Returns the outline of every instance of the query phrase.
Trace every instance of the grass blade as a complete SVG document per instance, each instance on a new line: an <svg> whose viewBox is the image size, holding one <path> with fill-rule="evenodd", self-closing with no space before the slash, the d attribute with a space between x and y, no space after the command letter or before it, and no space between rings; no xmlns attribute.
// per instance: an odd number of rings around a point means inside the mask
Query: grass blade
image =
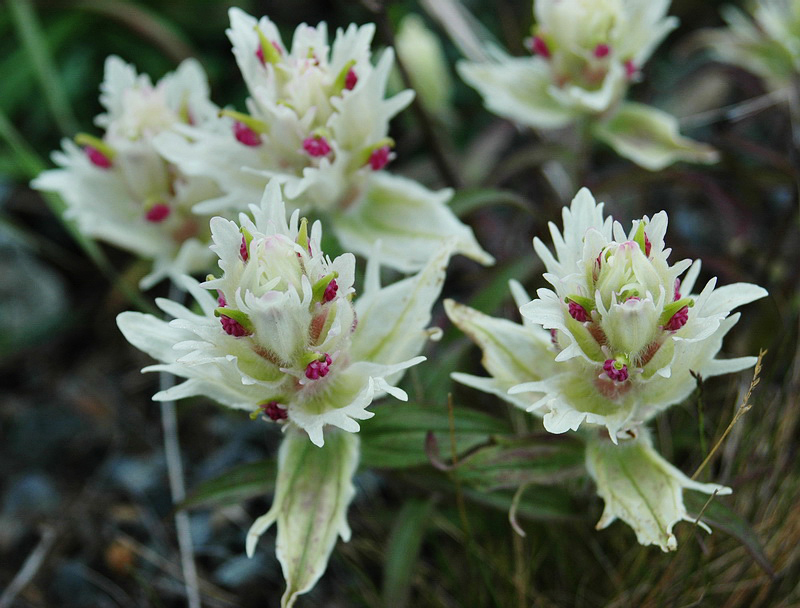
<svg viewBox="0 0 800 608"><path fill-rule="evenodd" d="M8 4L14 25L21 42L29 56L32 68L42 90L45 101L55 122L63 135L70 136L78 131L77 122L71 108L63 86L48 49L48 43L31 4L29 0L9 0Z"/></svg>

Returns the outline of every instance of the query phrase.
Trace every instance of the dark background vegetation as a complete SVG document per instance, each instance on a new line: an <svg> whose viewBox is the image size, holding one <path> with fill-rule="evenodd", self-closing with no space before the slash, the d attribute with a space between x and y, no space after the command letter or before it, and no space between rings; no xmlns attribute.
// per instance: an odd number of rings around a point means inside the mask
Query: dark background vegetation
<svg viewBox="0 0 800 608"><path fill-rule="evenodd" d="M729 357L769 350L750 411L739 421L703 476L734 487L734 495L715 500L708 511L720 524L710 537L687 523L676 526L681 549L674 555L639 546L631 530L620 522L601 532L593 530L603 506L585 475L554 486L532 485L522 497L518 519L527 537L514 534L506 516L513 488L484 493L430 466L423 444L427 430L435 430L444 459L449 458L447 392L454 391L454 435L463 449L491 440L488 435L525 437L542 432L538 421L489 396L449 383L453 368L480 374L479 353L436 310L435 323L448 329L432 361L406 378L412 404L376 405L377 417L363 424L364 466L356 478L358 493L348 515L354 538L335 549L327 573L301 606L789 606L800 606L800 469L797 465L800 365L797 354L798 298L798 167L788 108L778 105L733 122L721 114L697 120L698 113L763 95L761 80L692 49L691 34L701 27L719 26L718 2L673 1L682 25L660 48L630 95L688 118L686 134L717 146L723 159L711 168L683 164L652 174L598 146L582 180L622 223L667 209L673 258L703 258L703 277L763 284L771 296L748 307L723 347ZM126 294L144 272L141 264L105 244L99 250L100 266L78 246L43 197L27 186L64 135L93 130L104 58L114 52L157 79L187 56L196 56L208 71L215 102L241 108L245 92L225 35L228 1L11 0L0 6L0 376L0 593L29 566L27 584L9 605L24 607L185 606L157 405L150 401L158 379L138 372L149 360L126 343L113 322L119 312L134 307ZM505 282L515 276L532 291L544 283L530 244L533 236L547 237L547 221L560 222L560 201L541 176L541 161L570 153L484 111L478 96L455 77L453 114L446 128L434 123L433 131L463 189L453 204L499 263L489 270L461 258L453 260L445 294L496 316L517 319ZM271 533L265 536L254 559L244 557L244 536L252 520L269 507L278 433L202 400L179 403L180 435L190 497L191 519L204 606L274 606L284 588ZM657 447L680 469L691 474L729 424L752 377L747 373L710 380L684 404L670 409L654 426ZM374 5L356 1L237 2L252 15L268 14L289 35L297 23L325 20L333 27L375 20ZM432 187L448 185L429 154L430 142L415 113L408 109L392 123L399 156L390 170L411 175ZM467 5L512 52L520 51L531 21L529 2L471 0ZM55 78L44 77L22 36L19 10L39 21L41 40L54 64ZM423 10L411 0L389 3L386 24L393 29L404 14ZM458 55L441 30L430 20L453 62ZM388 30L379 28L377 44L385 44ZM165 294L164 285L144 298Z"/></svg>

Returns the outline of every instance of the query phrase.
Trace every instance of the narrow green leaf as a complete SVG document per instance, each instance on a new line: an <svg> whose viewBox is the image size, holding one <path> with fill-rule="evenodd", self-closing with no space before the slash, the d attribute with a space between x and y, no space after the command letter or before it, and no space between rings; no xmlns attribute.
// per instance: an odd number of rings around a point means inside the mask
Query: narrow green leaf
<svg viewBox="0 0 800 608"><path fill-rule="evenodd" d="M397 515L389 538L384 565L383 592L383 604L388 608L403 608L408 605L411 589L411 579L417 563L422 542L432 509L431 501L408 500Z"/></svg>
<svg viewBox="0 0 800 608"><path fill-rule="evenodd" d="M448 204L453 212L459 217L463 217L474 210L495 205L506 204L513 206L523 211L527 212L531 211L530 203L522 196L514 192L500 189L488 188L471 188L460 190L456 192Z"/></svg>
<svg viewBox="0 0 800 608"><path fill-rule="evenodd" d="M501 267L496 267L493 272L491 281L471 298L468 302L469 306L485 313L489 314L498 309L503 302L509 298L508 284L510 279L515 279L524 285L535 274L540 274L541 263L535 260L529 251L519 258Z"/></svg>
<svg viewBox="0 0 800 608"><path fill-rule="evenodd" d="M273 493L275 485L276 469L275 459L268 459L237 466L218 476L201 483L191 491L187 497L177 508L182 509L187 509L240 503L244 500L258 496L263 496Z"/></svg>
<svg viewBox="0 0 800 608"><path fill-rule="evenodd" d="M517 504L516 515L518 519L523 518L535 520L559 520L572 519L581 515L570 494L566 489L556 486L549 486L537 485L528 487ZM495 491L490 493L469 489L464 489L464 495L470 501L493 508L506 513L511 509L515 492L508 490Z"/></svg>
<svg viewBox="0 0 800 608"><path fill-rule="evenodd" d="M20 69L20 65L24 65L27 61L25 48L19 47L8 53L0 62L0 82L3 82L3 94L0 98L0 105L7 114L13 115L34 98L34 88L36 84L36 76L33 71ZM65 15L46 28L45 34L50 52L59 52L68 42L79 38L86 26L86 21L81 15Z"/></svg>
<svg viewBox="0 0 800 608"><path fill-rule="evenodd" d="M708 505L702 515L701 520L713 528L722 530L737 539L750 554L753 559L769 576L774 578L776 574L769 560L764 552L761 542L753 529L747 521L722 503L716 496ZM694 514L700 513L709 498L696 492L685 492L684 501L688 512Z"/></svg>
<svg viewBox="0 0 800 608"><path fill-rule="evenodd" d="M53 118L63 135L68 136L78 131L77 123L71 108L64 88L49 51L47 41L30 0L8 0L8 5L17 34L30 59L31 66L41 88L46 103Z"/></svg>
<svg viewBox="0 0 800 608"><path fill-rule="evenodd" d="M375 417L362 423L361 435L362 443L362 463L366 466L393 468L403 468L424 465L429 462L425 449L425 439L428 432L432 430L440 442L449 442L450 427L446 408L410 403L406 404L394 404L380 409ZM477 411L458 407L455 411L455 433L458 452L463 452L487 441L491 434L507 434L510 430L503 420Z"/></svg>
<svg viewBox="0 0 800 608"><path fill-rule="evenodd" d="M156 13L142 6L138 3L121 0L110 2L106 0L82 0L74 3L75 8L86 10L118 21L144 38L149 40L174 61L179 62L196 54L186 40L183 34L172 24Z"/></svg>
<svg viewBox="0 0 800 608"><path fill-rule="evenodd" d="M520 438L508 438L496 437L494 444L480 448L460 461L454 471L463 482L478 490L487 491L504 488L511 490L528 483L551 484L575 477L584 473L584 447L582 443L566 436L539 435Z"/></svg>

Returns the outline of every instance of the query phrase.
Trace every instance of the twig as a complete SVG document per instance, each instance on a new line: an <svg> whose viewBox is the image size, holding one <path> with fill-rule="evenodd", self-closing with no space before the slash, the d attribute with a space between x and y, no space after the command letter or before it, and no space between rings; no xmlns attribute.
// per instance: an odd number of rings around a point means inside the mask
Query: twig
<svg viewBox="0 0 800 608"><path fill-rule="evenodd" d="M510 525L518 536L524 538L526 534L523 528L520 526L516 516L521 498L524 492L527 488L529 484L525 483L518 488L513 497L511 506L509 510L508 517Z"/></svg>
<svg viewBox="0 0 800 608"><path fill-rule="evenodd" d="M31 581L37 574L54 543L57 536L56 532L53 528L45 527L42 531L42 537L37 545L27 558L22 567L5 590L0 597L0 608L10 608L13 604L17 596Z"/></svg>
<svg viewBox="0 0 800 608"><path fill-rule="evenodd" d="M186 495L183 469L179 444L175 401L161 401L161 415L164 438L164 447L172 501L175 506L184 501ZM188 514L183 510L176 510L174 517L183 575L189 608L201 608L197 571L193 556L193 545ZM167 372L161 372L159 380L160 390L164 391L174 385L174 376ZM180 299L179 293L173 284L170 288L170 298L174 300Z"/></svg>
<svg viewBox="0 0 800 608"><path fill-rule="evenodd" d="M727 437L739 420L752 406L749 402L753 391L760 381L759 375L760 375L763 357L766 355L767 351L762 349L759 353L755 367L753 377L747 392L742 402L739 406L732 420L720 438L692 476L691 479L695 480L711 459Z"/></svg>
<svg viewBox="0 0 800 608"><path fill-rule="evenodd" d="M690 374L694 377L697 382L698 388L697 408L698 412L699 439L701 452L705 453L707 449L707 444L705 435L704 412L704 385L702 375L694 371L690 370Z"/></svg>
<svg viewBox="0 0 800 608"><path fill-rule="evenodd" d="M739 102L721 107L708 110L682 117L679 121L682 129L688 129L706 126L719 121L726 121L735 122L746 118L785 101L787 97L787 90L774 91Z"/></svg>

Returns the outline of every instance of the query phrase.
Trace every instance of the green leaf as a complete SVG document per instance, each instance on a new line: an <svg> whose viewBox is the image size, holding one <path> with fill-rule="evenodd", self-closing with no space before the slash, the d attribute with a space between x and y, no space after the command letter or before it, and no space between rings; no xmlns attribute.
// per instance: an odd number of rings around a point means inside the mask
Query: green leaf
<svg viewBox="0 0 800 608"><path fill-rule="evenodd" d="M759 566L772 578L776 576L775 572L763 549L761 542L748 522L726 506L716 497L708 504L704 511L702 510L709 498L695 492L685 492L684 499L688 512L695 515L702 512L701 520L714 528L722 530L732 536L740 542Z"/></svg>
<svg viewBox="0 0 800 608"><path fill-rule="evenodd" d="M569 491L557 486L534 485L527 488L518 503L516 511L517 518L525 518L535 520L559 520L572 519L581 515L577 508ZM507 513L511 508L515 492L506 490L490 492L486 492L470 489L464 489L464 496L473 502L493 508Z"/></svg>
<svg viewBox="0 0 800 608"><path fill-rule="evenodd" d="M186 509L234 504L240 503L250 498L272 494L275 486L276 469L275 458L243 464L235 467L218 476L201 483L191 491L187 497L177 508Z"/></svg>
<svg viewBox="0 0 800 608"><path fill-rule="evenodd" d="M141 5L141 3L122 0L116 0L112 3L105 0L82 0L75 3L76 8L96 13L106 18L114 19L151 42L174 61L179 62L197 54L188 43L184 34L172 23L163 17L159 13Z"/></svg>
<svg viewBox="0 0 800 608"><path fill-rule="evenodd" d="M497 437L494 444L480 448L460 461L454 469L455 474L465 483L480 491L490 491L496 489L514 489L524 484L552 484L584 474L584 447L581 442L566 436L557 436L540 434L521 438L507 438Z"/></svg>
<svg viewBox="0 0 800 608"><path fill-rule="evenodd" d="M432 505L431 501L408 500L397 515L389 538L384 566L383 594L383 604L388 608L404 608L408 603L411 587L411 579L417 562L425 531L431 515Z"/></svg>
<svg viewBox="0 0 800 608"><path fill-rule="evenodd" d="M68 101L66 93L49 51L46 37L43 31L30 1L26 0L9 0L8 4L17 34L28 54L32 70L36 76L43 93L44 100L60 130L62 135L69 136L77 131L77 122Z"/></svg>
<svg viewBox="0 0 800 608"><path fill-rule="evenodd" d="M455 193L449 203L450 209L459 217L463 217L474 210L495 205L506 204L513 206L523 211L527 212L531 211L530 203L522 196L514 192L500 189L488 188L471 188L459 190Z"/></svg>
<svg viewBox="0 0 800 608"><path fill-rule="evenodd" d="M427 406L420 404L392 404L379 410L374 418L363 422L360 434L362 441L362 464L366 466L393 468L403 468L424 465L429 462L425 449L425 440L428 432L432 431L440 443L449 446L450 425L447 408L443 406ZM461 453L487 441L491 434L508 434L509 429L506 423L500 419L477 411L463 408L456 408L454 412L454 423L457 451Z"/></svg>
<svg viewBox="0 0 800 608"><path fill-rule="evenodd" d="M532 276L541 274L542 264L526 251L523 256L501 267L493 269L491 281L480 290L467 302L469 306L485 313L489 314L498 309L503 302L507 300L509 295L508 286L510 280L514 279L523 284L527 283Z"/></svg>

